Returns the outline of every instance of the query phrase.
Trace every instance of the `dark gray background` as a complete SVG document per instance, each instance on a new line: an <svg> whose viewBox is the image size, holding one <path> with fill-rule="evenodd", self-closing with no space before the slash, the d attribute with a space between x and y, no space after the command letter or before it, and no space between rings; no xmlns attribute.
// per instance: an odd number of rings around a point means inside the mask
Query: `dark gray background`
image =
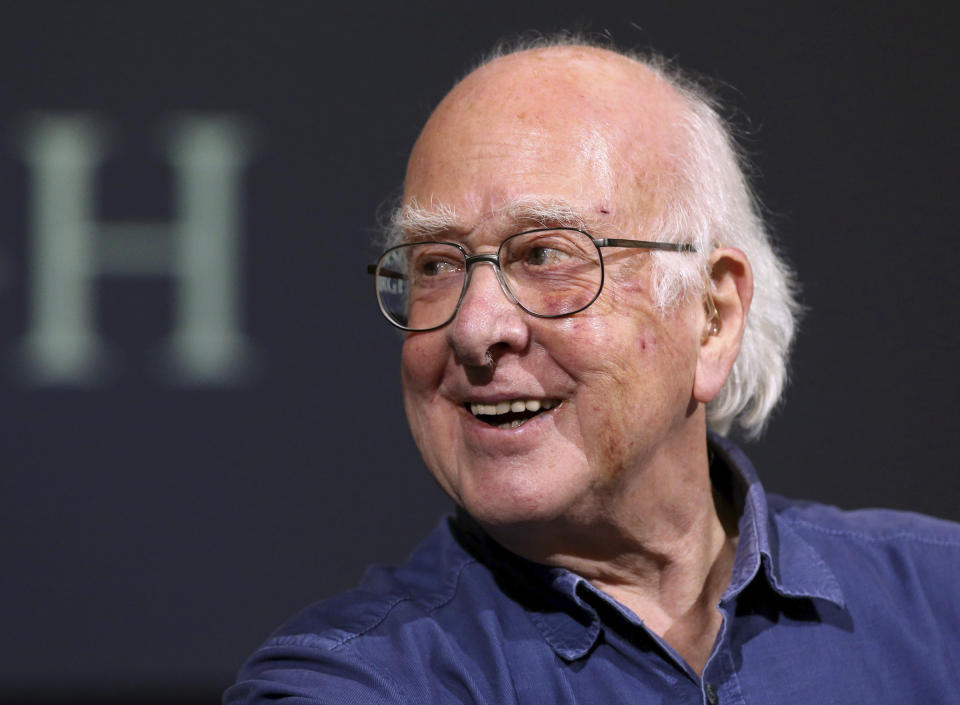
<svg viewBox="0 0 960 705"><path fill-rule="evenodd" d="M813 7L810 3L498 2L481 3L320 2L7 2L0 4L0 252L0 430L4 450L0 489L0 694L27 693L38 699L120 694L212 701L246 655L293 610L352 585L371 561L400 561L449 505L420 466L402 416L397 369L398 337L380 319L364 269L378 205L401 183L405 155L431 107L461 72L500 37L523 29L607 29L622 46L654 47L716 82L759 172L757 184L783 249L800 273L807 308L786 403L763 440L749 449L769 489L847 506L885 505L960 519L957 444L958 353L956 43L944 3L918 2ZM256 347L257 371L245 384L223 388L165 387L152 372L151 351L170 327L171 282L105 278L98 283L100 330L124 355L110 383L86 389L32 389L8 363L26 327L27 175L16 149L16 127L34 111L93 111L109 119L124 139L101 174L100 220L171 218L169 171L155 148L156 127L164 115L184 110L242 113L257 127L257 156L244 174L244 328Z"/></svg>

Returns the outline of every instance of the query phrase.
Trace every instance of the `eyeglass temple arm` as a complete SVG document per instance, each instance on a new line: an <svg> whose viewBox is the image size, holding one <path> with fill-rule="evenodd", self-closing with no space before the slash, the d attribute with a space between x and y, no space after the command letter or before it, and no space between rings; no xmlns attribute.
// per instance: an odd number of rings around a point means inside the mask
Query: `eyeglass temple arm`
<svg viewBox="0 0 960 705"><path fill-rule="evenodd" d="M405 274L395 271L381 268L379 272L380 276L391 278L403 279L407 278ZM367 273L372 275L377 273L377 264L367 264Z"/></svg>
<svg viewBox="0 0 960 705"><path fill-rule="evenodd" d="M636 240L609 238L602 238L595 240L598 247L624 247L663 250L667 251L690 252L697 252L696 247L688 243L680 243L658 242Z"/></svg>

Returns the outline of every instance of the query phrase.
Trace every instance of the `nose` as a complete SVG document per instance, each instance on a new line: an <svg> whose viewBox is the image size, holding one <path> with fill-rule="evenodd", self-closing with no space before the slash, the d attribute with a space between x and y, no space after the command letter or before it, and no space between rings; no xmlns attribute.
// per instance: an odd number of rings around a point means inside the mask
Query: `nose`
<svg viewBox="0 0 960 705"><path fill-rule="evenodd" d="M468 281L456 316L446 329L447 340L458 359L465 365L472 367L490 367L505 350L518 352L526 348L529 341L529 317L508 295L498 278L495 263L485 258L471 262L468 272Z"/></svg>

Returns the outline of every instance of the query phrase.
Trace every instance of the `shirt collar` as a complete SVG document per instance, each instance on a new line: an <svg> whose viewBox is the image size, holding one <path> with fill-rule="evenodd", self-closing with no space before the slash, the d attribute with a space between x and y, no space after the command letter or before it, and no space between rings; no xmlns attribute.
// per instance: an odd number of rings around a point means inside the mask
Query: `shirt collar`
<svg viewBox="0 0 960 705"><path fill-rule="evenodd" d="M720 602L727 602L737 597L755 577L762 566L764 576L772 589L783 597L798 598L819 598L843 607L845 602L838 581L814 547L804 540L791 526L769 511L766 494L749 459L735 443L710 431L708 438L711 455L711 475L715 484L721 487L725 484L730 487L730 495L742 509L739 524L739 540L730 582Z"/></svg>
<svg viewBox="0 0 960 705"><path fill-rule="evenodd" d="M775 592L787 598L820 598L844 607L843 597L837 580L813 547L805 541L787 524L770 515L765 492L751 463L737 445L725 437L710 432L708 436L711 476L719 490L726 492L740 511L739 538L731 580L721 599L721 604L734 600L757 576L762 565L764 578ZM535 563L514 554L490 539L478 524L461 509L452 524L460 543L491 570L501 589L524 607L545 640L561 658L571 661L581 658L592 648L601 631L600 617L591 603L600 598L629 619L620 605L580 576L568 570Z"/></svg>

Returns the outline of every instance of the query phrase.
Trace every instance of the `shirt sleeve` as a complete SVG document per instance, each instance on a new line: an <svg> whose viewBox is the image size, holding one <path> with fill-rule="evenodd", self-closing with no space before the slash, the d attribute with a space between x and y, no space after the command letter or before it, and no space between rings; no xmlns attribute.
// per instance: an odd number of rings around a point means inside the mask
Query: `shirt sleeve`
<svg viewBox="0 0 960 705"><path fill-rule="evenodd" d="M294 635L274 638L258 649L240 671L237 682L224 693L223 705L258 705L280 701L286 705L396 705L412 703L385 668L371 664L348 643L334 647L313 635Z"/></svg>

